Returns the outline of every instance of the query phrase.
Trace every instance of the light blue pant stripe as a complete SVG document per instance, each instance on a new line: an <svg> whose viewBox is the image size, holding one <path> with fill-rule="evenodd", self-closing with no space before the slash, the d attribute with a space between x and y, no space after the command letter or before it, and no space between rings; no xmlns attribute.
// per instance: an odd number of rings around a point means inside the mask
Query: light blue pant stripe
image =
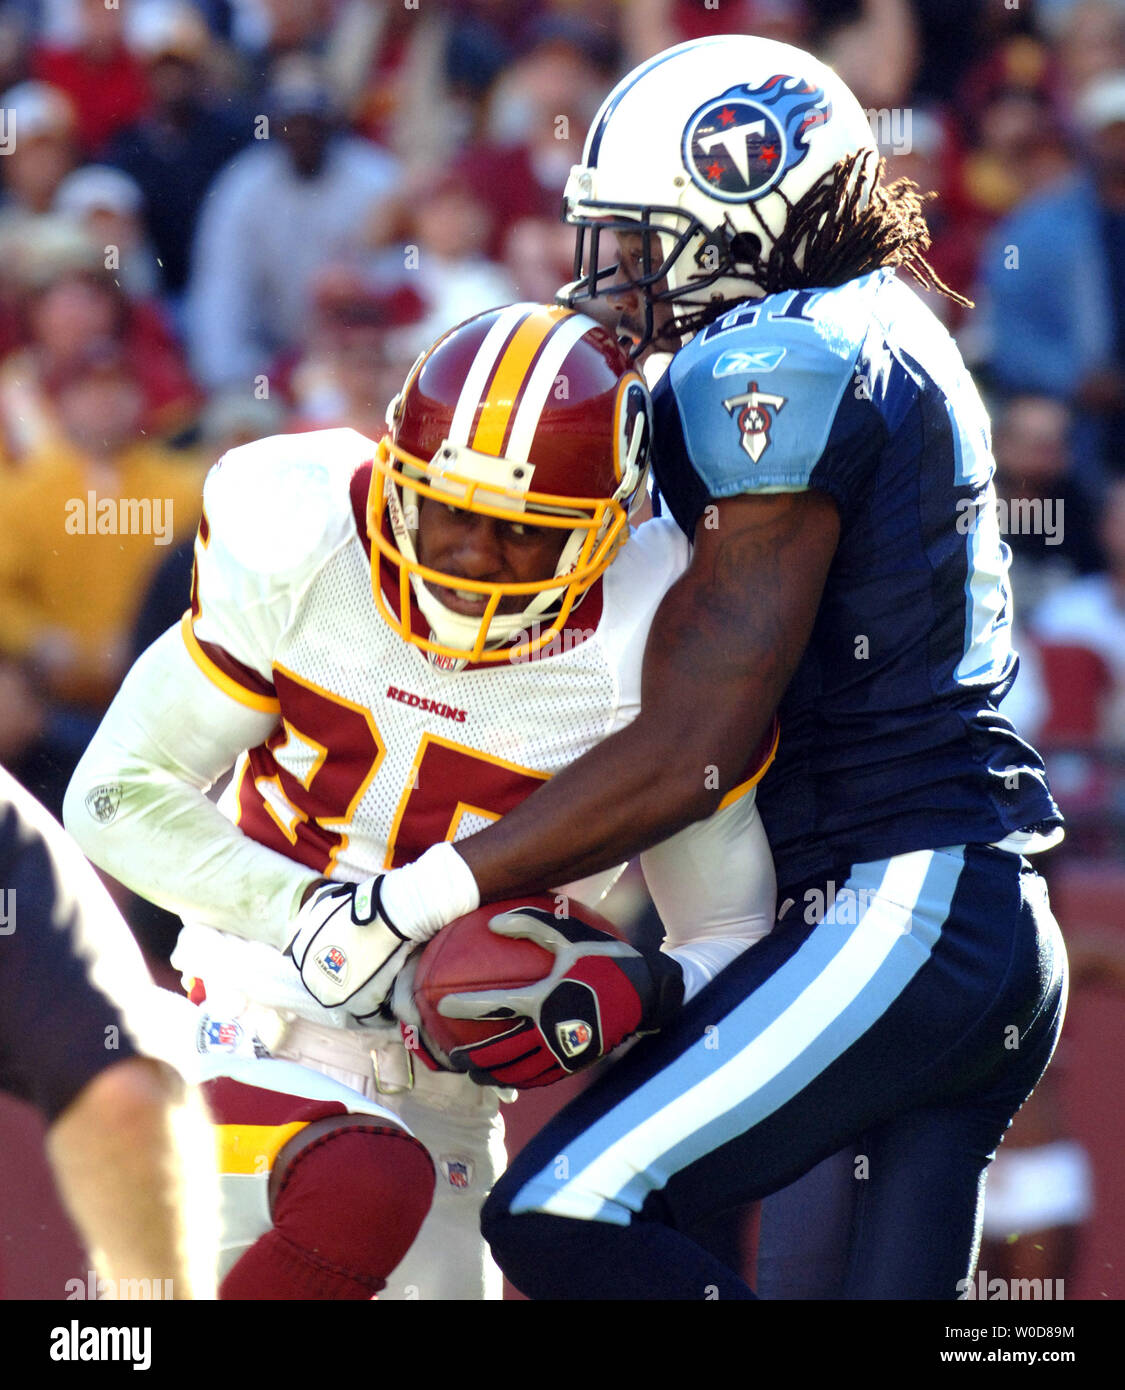
<svg viewBox="0 0 1125 1390"><path fill-rule="evenodd" d="M596 1128L577 1138L567 1152L569 1171L579 1171L602 1151L602 1127L611 1125L617 1134L624 1134L667 1101L668 1096L685 1092L714 1071L718 1053L706 1046L706 1039L692 1047L605 1116ZM787 1009L795 998L819 975L843 944L837 929L814 931L787 963L756 989L752 1003L757 1027L759 1032ZM856 886L857 896L864 889L873 894L880 886L891 861L885 860L859 866L848 884ZM740 1005L715 1021L720 1031L736 1026L733 1016L745 1005ZM552 1186L562 1186L551 1176Z"/></svg>
<svg viewBox="0 0 1125 1390"><path fill-rule="evenodd" d="M933 852L911 912L911 927L894 945L860 994L831 1019L808 1047L765 1085L674 1144L603 1203L598 1218L625 1224L651 1191L662 1187L673 1174L746 1130L788 1102L861 1035L888 1009L929 957L946 918L963 866L963 851ZM837 954L855 929L848 916L842 926L835 917L847 913L846 903L860 903L855 925L862 923L893 862L885 860L858 866L844 885L854 896L838 891L834 908L791 959L719 1023L720 1033L728 1030L742 1040L758 1035L791 1005ZM567 1174L576 1174L651 1114L710 1074L726 1059L702 1039L567 1147ZM512 1204L513 1213L531 1210L568 1185L549 1166L523 1187Z"/></svg>

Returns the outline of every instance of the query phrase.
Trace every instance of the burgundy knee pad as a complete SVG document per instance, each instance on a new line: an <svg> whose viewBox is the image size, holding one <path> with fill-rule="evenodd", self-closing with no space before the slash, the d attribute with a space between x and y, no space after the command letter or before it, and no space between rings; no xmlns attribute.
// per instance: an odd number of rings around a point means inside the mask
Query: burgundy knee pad
<svg viewBox="0 0 1125 1390"><path fill-rule="evenodd" d="M432 1203L435 1179L433 1164L424 1146L400 1129L343 1122L339 1128L320 1135L294 1153L272 1183L274 1228L251 1247L226 1276L219 1296L225 1299L369 1299L385 1286L387 1277L407 1253Z"/></svg>

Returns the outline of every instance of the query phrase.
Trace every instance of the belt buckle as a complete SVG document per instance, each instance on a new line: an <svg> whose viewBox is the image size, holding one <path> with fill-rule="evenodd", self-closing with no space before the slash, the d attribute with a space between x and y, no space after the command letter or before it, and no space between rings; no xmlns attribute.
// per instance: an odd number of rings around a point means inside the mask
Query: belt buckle
<svg viewBox="0 0 1125 1390"><path fill-rule="evenodd" d="M415 1078L413 1058L410 1051L405 1047L401 1049L406 1063L406 1076L405 1085L384 1080L380 1073L379 1048L371 1048L370 1053L374 1085L377 1094L391 1096L407 1093L413 1090Z"/></svg>

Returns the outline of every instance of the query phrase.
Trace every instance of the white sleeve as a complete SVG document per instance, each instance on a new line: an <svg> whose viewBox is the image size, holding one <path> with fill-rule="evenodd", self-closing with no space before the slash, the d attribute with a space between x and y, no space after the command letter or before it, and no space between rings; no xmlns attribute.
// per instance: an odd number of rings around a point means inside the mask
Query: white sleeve
<svg viewBox="0 0 1125 1390"><path fill-rule="evenodd" d="M178 627L159 638L134 665L77 768L65 795L64 825L93 862L143 896L172 911L233 934L284 949L303 889L317 876L311 870L247 838L204 794L245 749L259 745L275 727L277 715L249 708L213 685L189 654Z"/></svg>
<svg viewBox="0 0 1125 1390"><path fill-rule="evenodd" d="M641 855L641 863L648 888L667 933L662 949L675 958L684 970L686 1003L737 956L771 931L775 920L776 882L772 858L752 788L705 820L693 824Z"/></svg>
<svg viewBox="0 0 1125 1390"><path fill-rule="evenodd" d="M351 429L267 438L231 451L210 472L204 490L204 507L196 549L192 612L144 653L130 672L75 773L63 804L66 827L94 862L142 896L197 923L280 948L287 944L299 899L315 872L244 835L206 796L206 789L246 751L260 745L277 726L280 708L272 680L272 660L312 577L354 527L346 493L351 472L375 447Z"/></svg>

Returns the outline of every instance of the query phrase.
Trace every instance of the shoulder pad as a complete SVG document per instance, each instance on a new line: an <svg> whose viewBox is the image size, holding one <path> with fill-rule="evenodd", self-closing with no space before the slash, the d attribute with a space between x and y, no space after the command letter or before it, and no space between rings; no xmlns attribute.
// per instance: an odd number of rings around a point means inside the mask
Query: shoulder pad
<svg viewBox="0 0 1125 1390"><path fill-rule="evenodd" d="M677 403L688 457L711 497L722 497L748 492L802 490L823 452L842 397L856 379L856 363L875 312L875 298L888 276L881 270L834 289L791 291L740 305L704 330L673 358L668 381Z"/></svg>

